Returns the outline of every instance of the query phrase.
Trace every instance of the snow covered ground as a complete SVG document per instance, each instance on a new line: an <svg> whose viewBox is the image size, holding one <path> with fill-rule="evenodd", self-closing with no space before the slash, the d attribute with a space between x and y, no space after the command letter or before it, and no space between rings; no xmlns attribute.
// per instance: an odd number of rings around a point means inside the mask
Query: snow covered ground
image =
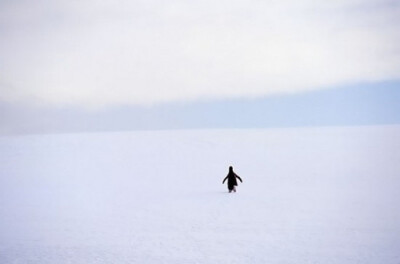
<svg viewBox="0 0 400 264"><path fill-rule="evenodd" d="M0 137L0 263L75 263L324 263L400 264L400 126L382 126L378 127L341 127L250 130L215 130L169 131L17 136L13 137ZM238 193L230 194L222 183L230 164L245 182L238 186Z"/></svg>

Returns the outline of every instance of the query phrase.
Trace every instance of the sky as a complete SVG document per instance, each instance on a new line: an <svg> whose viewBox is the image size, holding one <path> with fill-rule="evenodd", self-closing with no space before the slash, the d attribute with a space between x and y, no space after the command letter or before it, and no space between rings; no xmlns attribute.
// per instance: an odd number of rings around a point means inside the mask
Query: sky
<svg viewBox="0 0 400 264"><path fill-rule="evenodd" d="M398 116L395 112L400 84L400 2L381 0L346 0L329 1L295 0L271 1L246 0L196 1L171 0L121 1L0 0L0 133L19 133L106 129L188 128L195 127L262 127L266 126L367 124L400 123ZM350 116L349 111L363 112L345 121L342 116ZM342 100L350 107L339 107ZM234 114L240 108L245 114ZM289 115L299 115L290 120Z"/></svg>

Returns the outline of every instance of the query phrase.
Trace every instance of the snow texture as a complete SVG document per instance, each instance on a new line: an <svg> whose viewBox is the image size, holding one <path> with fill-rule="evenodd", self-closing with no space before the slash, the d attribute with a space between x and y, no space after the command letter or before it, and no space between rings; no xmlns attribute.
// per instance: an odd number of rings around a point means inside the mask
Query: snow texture
<svg viewBox="0 0 400 264"><path fill-rule="evenodd" d="M0 264L20 263L72 263L76 264L107 263L329 263L400 264L400 126L379 126L375 127L340 127L251 130L202 130L40 135L0 137ZM231 164L244 182L239 184L237 193L230 193L222 182Z"/></svg>

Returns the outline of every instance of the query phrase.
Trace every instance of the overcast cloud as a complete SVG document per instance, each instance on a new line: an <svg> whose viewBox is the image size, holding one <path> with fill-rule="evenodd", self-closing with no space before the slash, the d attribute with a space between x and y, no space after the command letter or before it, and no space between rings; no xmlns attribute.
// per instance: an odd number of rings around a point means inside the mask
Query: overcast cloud
<svg viewBox="0 0 400 264"><path fill-rule="evenodd" d="M96 108L112 105L131 104L145 105L163 102L264 96L279 93L290 93L354 83L400 79L400 5L398 1L361 0L318 1L304 0L264 1L247 0L211 1L184 1L180 0L162 1L96 1L92 0L78 1L67 0L49 1L44 0L28 1L0 1L0 99L9 102L25 102L54 105L74 105Z"/></svg>

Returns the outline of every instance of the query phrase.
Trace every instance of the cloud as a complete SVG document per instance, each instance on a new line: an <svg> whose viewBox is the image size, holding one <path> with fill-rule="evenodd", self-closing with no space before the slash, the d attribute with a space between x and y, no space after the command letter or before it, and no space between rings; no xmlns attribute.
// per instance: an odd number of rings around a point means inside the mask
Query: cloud
<svg viewBox="0 0 400 264"><path fill-rule="evenodd" d="M164 102L237 97L254 97L280 93L293 93L351 83L400 79L400 5L395 2L375 0L329 1L294 0L280 1L237 0L225 1L93 1L38 1L4 1L0 3L0 32L2 39L0 46L0 99L8 101L25 101L58 105L72 104L97 108L109 105L130 104L146 105Z"/></svg>

